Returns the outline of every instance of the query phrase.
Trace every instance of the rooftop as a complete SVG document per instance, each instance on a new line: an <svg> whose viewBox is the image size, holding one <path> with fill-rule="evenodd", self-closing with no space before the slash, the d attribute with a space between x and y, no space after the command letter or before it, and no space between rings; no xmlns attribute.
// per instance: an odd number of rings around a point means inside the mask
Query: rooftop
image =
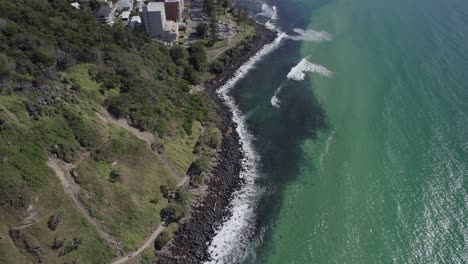
<svg viewBox="0 0 468 264"><path fill-rule="evenodd" d="M103 6L102 6L98 9L93 12L94 16L100 17L104 17L109 15L112 13L112 9L109 6L105 5Z"/></svg>
<svg viewBox="0 0 468 264"><path fill-rule="evenodd" d="M147 8L148 12L153 12L158 11L163 12L165 10L164 3L162 2L150 2L149 4L148 2Z"/></svg>
<svg viewBox="0 0 468 264"><path fill-rule="evenodd" d="M126 19L127 21L130 17L131 12L129 11L124 11L120 16L121 19Z"/></svg>

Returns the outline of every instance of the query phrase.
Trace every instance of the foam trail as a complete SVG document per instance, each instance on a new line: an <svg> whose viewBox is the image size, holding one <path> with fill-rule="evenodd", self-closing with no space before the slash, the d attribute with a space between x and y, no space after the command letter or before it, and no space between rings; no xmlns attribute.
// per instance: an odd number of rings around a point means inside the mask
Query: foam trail
<svg viewBox="0 0 468 264"><path fill-rule="evenodd" d="M237 132L240 137L240 141L244 154L244 158L242 162L243 168L240 177L245 178L245 183L241 189L235 193L231 205L232 216L224 221L217 229L216 233L210 245L208 250L211 256L212 260L205 263L236 263L241 261L245 256L245 250L254 225L255 217L255 207L262 192L261 188L255 185L255 179L259 177L257 166L258 156L255 151L252 144L252 136L247 128L245 118L233 99L227 94L233 86L240 80L253 68L255 64L281 45L286 36L285 34L281 34L271 43L266 45L237 71L232 79L231 79L218 90L218 94L223 98L233 114L233 120L237 125Z"/></svg>
<svg viewBox="0 0 468 264"><path fill-rule="evenodd" d="M300 81L304 80L305 76L305 72L317 73L323 76L328 77L332 77L333 73L324 67L320 65L316 64L314 64L308 61L306 57L299 62L299 64L292 68L288 74L287 73L287 78L293 80Z"/></svg>
<svg viewBox="0 0 468 264"><path fill-rule="evenodd" d="M275 92L272 98L271 97L271 102L272 106L274 106L276 108L280 108L280 102L281 102L278 98L277 96L281 90L285 85L287 83L282 83L284 84L281 84Z"/></svg>
<svg viewBox="0 0 468 264"><path fill-rule="evenodd" d="M306 30L298 28L294 28L293 31L297 34L295 35L288 35L288 38L292 40L301 41L307 41L318 42L331 41L333 36L329 33L325 31L319 31L308 29Z"/></svg>
<svg viewBox="0 0 468 264"><path fill-rule="evenodd" d="M334 136L336 131L334 129L327 139L325 144L325 148L320 155L320 168L323 168L323 161L324 157L328 154L330 145L332 140Z"/></svg>

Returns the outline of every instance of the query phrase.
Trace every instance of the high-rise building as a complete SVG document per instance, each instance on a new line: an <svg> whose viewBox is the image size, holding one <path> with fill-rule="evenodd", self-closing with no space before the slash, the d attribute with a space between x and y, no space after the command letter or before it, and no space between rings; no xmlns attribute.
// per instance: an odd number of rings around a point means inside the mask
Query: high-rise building
<svg viewBox="0 0 468 264"><path fill-rule="evenodd" d="M164 41L173 41L177 39L178 35L178 24L170 20L166 20L166 16L165 7L163 2L151 2L146 5L142 6L140 10L140 14L143 26L147 35L152 38L156 38L160 39Z"/></svg>
<svg viewBox="0 0 468 264"><path fill-rule="evenodd" d="M160 2L151 2L146 5L141 7L140 13L143 25L146 33L149 37L154 38L158 38L162 39L164 36L164 28L166 20L166 16L165 12L164 3Z"/></svg>

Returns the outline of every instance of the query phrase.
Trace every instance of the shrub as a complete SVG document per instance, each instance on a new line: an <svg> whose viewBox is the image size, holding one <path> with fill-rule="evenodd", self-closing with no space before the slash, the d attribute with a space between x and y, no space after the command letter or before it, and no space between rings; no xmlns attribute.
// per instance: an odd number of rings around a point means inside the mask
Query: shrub
<svg viewBox="0 0 468 264"><path fill-rule="evenodd" d="M154 243L154 246L156 250L160 250L171 240L172 236L170 232L166 230L163 230L156 239Z"/></svg>
<svg viewBox="0 0 468 264"><path fill-rule="evenodd" d="M36 49L33 53L33 63L41 63L45 65L46 66L50 66L54 64L55 62L55 60L48 50L45 49L41 47L41 48Z"/></svg>
<svg viewBox="0 0 468 264"><path fill-rule="evenodd" d="M110 175L109 180L110 182L114 183L120 179L122 175L122 174L121 170L117 169L112 169L112 172L111 170L109 177Z"/></svg>
<svg viewBox="0 0 468 264"><path fill-rule="evenodd" d="M204 139L207 145L214 149L216 149L220 146L222 141L222 137L221 133L218 128L213 127L215 128L210 128Z"/></svg>
<svg viewBox="0 0 468 264"><path fill-rule="evenodd" d="M185 206L175 203L169 203L160 213L161 218L166 224L176 222L180 220L185 214L185 210L186 210Z"/></svg>
<svg viewBox="0 0 468 264"><path fill-rule="evenodd" d="M211 62L210 68L210 72L215 73L213 74L218 74L222 72L224 68L224 64L220 61L219 60L215 60L212 64Z"/></svg>
<svg viewBox="0 0 468 264"><path fill-rule="evenodd" d="M60 252L59 256L62 256L67 254L73 251L78 249L82 242L83 241L79 238L73 238L65 247L63 251L61 252Z"/></svg>
<svg viewBox="0 0 468 264"><path fill-rule="evenodd" d="M195 176L200 175L205 172L209 169L210 162L208 158L204 156L200 157L198 157L191 165L188 170L187 173L189 176Z"/></svg>
<svg viewBox="0 0 468 264"><path fill-rule="evenodd" d="M60 237L55 237L51 247L52 247L52 249L56 250L62 247L64 244L66 240L66 238L62 236L58 236Z"/></svg>
<svg viewBox="0 0 468 264"><path fill-rule="evenodd" d="M65 118L69 126L73 132L76 139L80 144L81 146L91 148L95 148L99 146L104 143L104 138L102 133L97 125L91 122L86 120L81 116L71 112L70 110L65 113Z"/></svg>
<svg viewBox="0 0 468 264"><path fill-rule="evenodd" d="M79 148L78 144L74 141L70 141L72 142L66 142L60 143L54 146L51 150L53 154L57 155L58 158L63 160L66 162L70 163L74 161L79 155Z"/></svg>
<svg viewBox="0 0 468 264"><path fill-rule="evenodd" d="M63 211L60 211L50 217L47 223L49 229L53 231L56 230L56 229L62 218L64 214Z"/></svg>
<svg viewBox="0 0 468 264"><path fill-rule="evenodd" d="M166 185L164 184L160 186L160 190L164 198L169 199L170 199L173 194L175 191L175 187L172 185Z"/></svg>

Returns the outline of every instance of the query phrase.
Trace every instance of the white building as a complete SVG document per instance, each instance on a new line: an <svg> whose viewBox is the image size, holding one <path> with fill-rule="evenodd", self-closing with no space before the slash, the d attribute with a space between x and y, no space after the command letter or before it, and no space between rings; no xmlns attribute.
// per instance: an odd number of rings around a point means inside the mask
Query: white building
<svg viewBox="0 0 468 264"><path fill-rule="evenodd" d="M166 20L166 16L164 4L163 2L151 2L147 5L142 7L140 11L141 20L147 35L152 38L156 38L160 39L164 41L172 41L177 39L178 33L177 24Z"/></svg>
<svg viewBox="0 0 468 264"><path fill-rule="evenodd" d="M141 18L138 16L133 16L131 19L131 20L128 26L131 28L135 28L137 25L141 24Z"/></svg>

